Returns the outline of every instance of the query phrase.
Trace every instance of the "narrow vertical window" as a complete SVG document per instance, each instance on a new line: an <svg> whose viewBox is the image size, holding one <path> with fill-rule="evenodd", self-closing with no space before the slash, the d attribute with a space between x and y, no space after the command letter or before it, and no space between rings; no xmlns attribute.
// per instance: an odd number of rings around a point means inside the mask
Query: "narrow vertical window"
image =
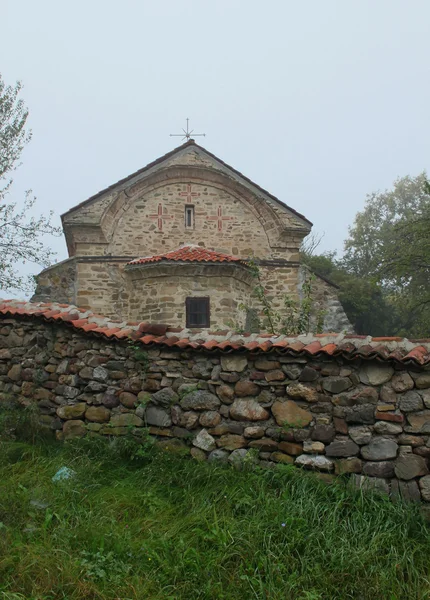
<svg viewBox="0 0 430 600"><path fill-rule="evenodd" d="M210 312L209 297L188 297L186 300L186 327L193 328L205 328L210 327Z"/></svg>
<svg viewBox="0 0 430 600"><path fill-rule="evenodd" d="M185 208L185 228L188 229L194 229L194 206L192 205L186 205Z"/></svg>

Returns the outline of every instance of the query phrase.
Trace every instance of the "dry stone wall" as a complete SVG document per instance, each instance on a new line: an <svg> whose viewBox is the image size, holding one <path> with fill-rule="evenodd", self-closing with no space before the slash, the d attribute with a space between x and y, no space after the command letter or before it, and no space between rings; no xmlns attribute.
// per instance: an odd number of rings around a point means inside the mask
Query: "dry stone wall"
<svg viewBox="0 0 430 600"><path fill-rule="evenodd" d="M112 341L74 332L65 325L51 325L40 321L16 317L0 319L0 408L14 399L25 405L37 402L42 423L53 430L60 441L85 436L113 436L132 435L138 440L148 433L164 445L184 446L196 460L225 461L258 460L263 467L281 463L321 471L329 475L349 474L356 485L371 488L411 501L430 501L430 371L423 368L404 368L399 364L328 357L316 358L283 354L257 354L234 352L229 354L174 350L160 347L147 350L141 345Z"/></svg>

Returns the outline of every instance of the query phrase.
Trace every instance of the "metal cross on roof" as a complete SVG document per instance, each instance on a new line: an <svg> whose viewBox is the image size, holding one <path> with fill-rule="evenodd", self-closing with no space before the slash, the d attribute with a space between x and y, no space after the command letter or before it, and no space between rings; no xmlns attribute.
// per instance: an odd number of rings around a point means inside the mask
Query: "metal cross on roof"
<svg viewBox="0 0 430 600"><path fill-rule="evenodd" d="M194 138L195 137L201 136L205 137L206 133L197 134L193 133L195 131L193 130L189 130L189 118L187 118L186 121L187 125L186 126L186 130L182 128L183 134L170 134L170 137L182 137L183 140L187 140L191 139L192 135L192 133Z"/></svg>

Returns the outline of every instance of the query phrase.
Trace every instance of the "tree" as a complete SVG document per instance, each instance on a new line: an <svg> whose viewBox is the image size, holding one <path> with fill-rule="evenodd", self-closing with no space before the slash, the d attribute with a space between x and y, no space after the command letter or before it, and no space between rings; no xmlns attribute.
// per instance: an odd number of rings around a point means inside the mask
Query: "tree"
<svg viewBox="0 0 430 600"><path fill-rule="evenodd" d="M22 151L31 138L31 132L25 129L28 116L28 111L19 95L23 85L18 81L15 86L6 86L0 73L0 289L7 290L15 288L26 289L30 287L26 278L18 274L19 264L29 261L44 266L49 266L54 253L44 244L40 237L46 234L60 235L60 229L52 225L53 212L38 217L30 216L36 201L30 189L27 193L20 207L17 202L8 202L13 181L11 174L18 168Z"/></svg>
<svg viewBox="0 0 430 600"><path fill-rule="evenodd" d="M387 302L387 296L383 287L377 282L367 277L360 277L348 271L341 259L336 259L336 252L327 252L320 255L313 255L306 252L302 248L302 260L313 272L326 278L340 287L338 297L356 333L367 335L386 335L392 328L393 313Z"/></svg>
<svg viewBox="0 0 430 600"><path fill-rule="evenodd" d="M349 231L349 237L345 243L346 252L342 262L347 271L357 276L370 278L383 287L388 303L396 318L396 322L391 333L424 337L430 335L430 190L425 171L414 178L408 176L395 181L393 189L380 193L370 194L367 199L365 209L357 214L353 227Z"/></svg>

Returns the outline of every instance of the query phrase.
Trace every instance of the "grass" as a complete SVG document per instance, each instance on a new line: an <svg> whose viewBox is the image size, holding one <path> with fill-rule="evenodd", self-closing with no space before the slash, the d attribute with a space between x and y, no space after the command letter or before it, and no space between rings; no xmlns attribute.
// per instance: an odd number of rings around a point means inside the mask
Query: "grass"
<svg viewBox="0 0 430 600"><path fill-rule="evenodd" d="M351 491L344 484L326 485L314 475L286 466L268 471L250 467L240 472L228 466L197 463L181 456L144 448L136 454L127 441L115 445L91 439L65 445L44 443L2 442L0 446L0 600L183 599L246 600L250 599L291 600L419 600L430 598L429 571L430 529L416 507L393 504L379 496ZM75 471L75 477L55 484L51 477L64 465Z"/></svg>

